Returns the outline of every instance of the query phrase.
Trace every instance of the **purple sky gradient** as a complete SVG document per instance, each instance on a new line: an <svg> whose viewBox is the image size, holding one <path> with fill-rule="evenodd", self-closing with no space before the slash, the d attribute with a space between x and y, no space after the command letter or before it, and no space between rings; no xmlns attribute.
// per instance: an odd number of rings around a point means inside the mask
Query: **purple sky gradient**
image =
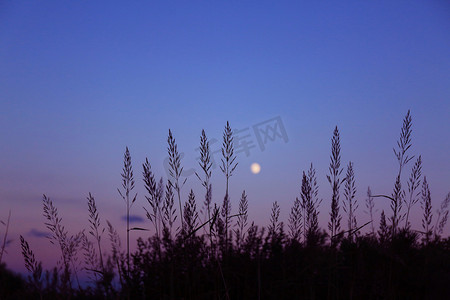
<svg viewBox="0 0 450 300"><path fill-rule="evenodd" d="M352 1L303 4L295 2L238 1L224 2L174 1L169 4L123 4L49 1L45 3L14 1L0 3L0 140L0 220L5 220L11 209L10 243L5 259L8 267L24 271L18 235L23 234L48 269L55 261L57 248L41 236L47 232L42 214L42 194L49 196L58 208L64 223L72 234L88 227L87 196L90 191L95 196L103 226L109 219L125 238L124 204L117 192L125 147L130 148L139 198L132 210L137 219L145 218L142 164L147 156L157 175L167 179L163 164L166 154L168 128L172 131L184 156L182 162L186 170L195 167L201 129L217 141L211 148L218 151L226 121L236 130L246 129L255 147L238 155L239 165L230 182L233 213L237 210L239 196L244 188L248 195L250 219L263 226L268 223L272 201L281 205L281 219L286 222L292 202L299 194L302 173L313 163L316 169L322 201L319 220L324 229L329 219L331 188L326 180L333 128L337 125L341 134L342 166L354 161L359 211L357 215L359 224L367 221L364 202L368 185L377 194L391 194L398 166L392 150L398 140L403 118L410 108L413 120L412 155L423 155L423 171L430 185L435 209L450 191L450 121L450 6L444 1L378 1L370 2ZM266 144L264 151L259 147L251 126L278 117L285 129L287 141L278 138ZM219 203L223 200L225 181L219 167L213 170L213 201ZM191 174L182 192L184 200L192 187L199 207L204 195L199 180ZM390 216L389 201L376 199L377 221L382 209ZM417 203L412 214L413 228L420 229L420 207ZM250 164L258 161L262 169L258 176L250 173ZM412 161L402 177L405 187ZM145 237L149 234L132 232L132 241L140 235ZM139 226L151 228L150 222L145 220ZM110 247L104 236L105 249Z"/></svg>

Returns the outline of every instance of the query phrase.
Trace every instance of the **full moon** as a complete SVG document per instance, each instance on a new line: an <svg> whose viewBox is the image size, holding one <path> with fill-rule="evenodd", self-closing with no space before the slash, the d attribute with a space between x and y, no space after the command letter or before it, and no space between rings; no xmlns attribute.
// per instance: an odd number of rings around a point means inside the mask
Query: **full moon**
<svg viewBox="0 0 450 300"><path fill-rule="evenodd" d="M254 164L251 164L250 168L252 173L254 174L258 174L260 171L261 170L261 166L257 163L252 163Z"/></svg>

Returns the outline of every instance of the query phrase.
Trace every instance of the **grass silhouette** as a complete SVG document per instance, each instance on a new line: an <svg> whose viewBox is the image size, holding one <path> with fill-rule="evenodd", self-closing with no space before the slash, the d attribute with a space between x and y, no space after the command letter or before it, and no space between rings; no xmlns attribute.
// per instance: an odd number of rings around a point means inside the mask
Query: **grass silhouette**
<svg viewBox="0 0 450 300"><path fill-rule="evenodd" d="M391 195L376 195L368 188L365 204L371 221L361 225L357 225L356 214L358 207L355 176L353 163L349 162L344 179L342 177L339 130L335 127L332 137L332 149L328 180L331 186L331 211L327 231L319 227L318 220L318 188L314 166L302 173L301 192L294 202L287 221L287 234L284 222L280 218L280 206L274 201L267 229L249 221L247 193L243 191L237 207L237 214L232 215L229 193L229 179L237 165L233 144L233 133L228 122L224 129L221 168L227 182L223 204L212 203L211 157L208 139L204 130L200 139L200 165L202 173L196 174L203 188L201 205L196 204L199 198L191 188L188 199L182 199L180 191L185 182L181 180L182 166L175 139L169 129L168 146L171 179L157 181L148 159L144 162L142 176L149 208L144 208L155 233L147 239L137 238L137 250L131 252L129 248L130 231L144 228L130 228L129 219L130 208L137 197L131 194L135 185L129 149L125 150L121 195L127 206L127 247L123 250L118 232L110 222L103 223L94 198L90 193L87 198L88 210L88 229L72 236L66 230L54 204L47 196L43 196L43 209L47 227L51 234L50 241L59 245L62 257L55 268L45 271L28 242L20 235L23 257L29 275L26 279L16 275L0 264L0 299L284 299L450 299L450 289L446 281L450 278L450 238L441 236L449 215L450 192L440 205L435 216L428 181L421 175L422 159L418 156L404 190L401 175L413 157L409 155L412 119L409 110L402 124L400 139L394 152L399 164L399 169ZM378 227L374 218L376 197L385 197L391 201L391 213L382 212ZM413 230L409 217L411 209L419 200L423 213L422 230ZM340 186L344 188L342 206L347 218L347 230L341 229L340 198ZM90 284L83 287L76 281L81 270L89 273ZM109 237L111 250L105 251L103 235L106 230ZM360 230L366 226L371 227L365 235ZM2 250L2 255L6 246L6 230ZM84 261L77 259L83 253ZM177 212L175 196L179 203Z"/></svg>

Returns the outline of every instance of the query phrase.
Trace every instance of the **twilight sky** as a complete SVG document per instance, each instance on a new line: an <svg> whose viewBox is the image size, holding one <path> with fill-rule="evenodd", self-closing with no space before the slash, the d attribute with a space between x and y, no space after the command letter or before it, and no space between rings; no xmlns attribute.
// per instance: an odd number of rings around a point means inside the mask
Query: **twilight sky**
<svg viewBox="0 0 450 300"><path fill-rule="evenodd" d="M142 164L147 156L158 176L167 177L164 167L168 129L172 131L184 156L182 162L187 171L195 168L200 132L205 129L214 152L220 148L223 126L229 121L243 145L248 142L249 149L239 148L238 167L230 182L232 210L236 211L239 196L244 188L248 193L250 218L260 225L267 225L272 201L278 201L285 222L295 197L299 195L301 174L312 162L316 168L322 201L320 212L321 227L326 228L330 206L331 188L326 180L333 128L337 125L341 133L342 165L354 162L359 207L358 220L360 224L368 219L363 210L368 185L376 193L391 194L398 166L392 150L399 136L403 117L410 108L413 120L413 144L411 154L423 156L423 169L431 188L433 205L437 207L450 190L450 121L450 5L445 1L316 1L312 4L300 1L157 1L121 4L108 1L1 1L0 6L0 220L5 220L11 209L10 244L5 258L8 266L23 271L18 235L23 234L40 259L51 262L57 249L42 237L46 231L42 214L42 193L54 201L67 228L74 233L88 226L86 196L90 191L96 199L102 221L109 220L123 233L125 205L117 192L125 147L130 147L137 185L138 199L132 211L136 222L145 217L142 207L146 206L142 178ZM213 202L222 202L225 188L224 177L217 166L213 171ZM191 188L196 192L199 207L204 194L197 178L186 173L188 179L183 191L184 199ZM389 217L389 202L377 198L377 219L383 208ZM420 229L420 206L416 205L413 214L413 228ZM258 176L249 172L252 162L262 165ZM150 222L145 220L138 225L150 228ZM411 164L402 179L405 186ZM214 159L220 161L219 152Z"/></svg>

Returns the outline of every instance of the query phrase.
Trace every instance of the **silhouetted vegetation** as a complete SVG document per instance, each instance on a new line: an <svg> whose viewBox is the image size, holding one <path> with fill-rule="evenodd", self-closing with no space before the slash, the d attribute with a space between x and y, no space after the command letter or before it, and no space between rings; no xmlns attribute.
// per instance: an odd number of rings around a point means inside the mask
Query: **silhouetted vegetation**
<svg viewBox="0 0 450 300"><path fill-rule="evenodd" d="M45 271L28 242L20 235L23 258L29 275L23 278L6 269L5 265L0 264L0 299L7 299L450 299L450 288L447 282L450 277L450 238L441 237L449 215L450 192L434 213L428 181L422 175L422 157L418 156L404 190L401 176L414 156L410 155L412 119L408 110L402 126L400 138L394 152L400 166L390 195L376 195L368 187L365 202L369 222L359 225L356 218L360 201L356 197L357 176L351 161L342 179L340 138L338 127L333 132L328 180L331 186L331 207L328 231L320 229L318 221L320 203L316 173L312 164L302 175L299 195L293 203L286 226L280 219L280 206L276 200L273 204L268 228L260 227L248 219L248 194L243 190L233 215L229 193L231 177L237 166L231 127L227 122L223 136L221 172L225 175L226 189L222 204L212 203L211 160L209 141L203 130L200 139L200 160L201 174L195 173L205 190L196 195L191 188L187 199L182 199L181 189L187 181L181 179L183 169L175 138L169 129L168 146L170 178L157 180L148 159L143 164L143 179L148 207L144 207L154 234L147 239L137 238L137 250L131 252L129 246L129 232L146 228L129 227L130 208L137 198L132 192L135 185L129 149L125 151L120 194L126 205L127 229L117 229L108 221L102 222L92 193L87 196L89 228L85 231L70 236L64 226L56 208L50 198L43 196L43 210L51 242L59 246L61 256L56 267ZM411 209L419 202L423 212L421 231L414 229L410 222ZM389 198L391 212L382 211L380 221L375 220L376 205L374 201L376 197ZM126 248L122 249L118 230L126 230L127 241ZM79 283L79 272L88 273L90 282L88 286ZM105 250L104 234L109 236L110 250ZM342 218L347 222L345 228L341 229ZM0 252L4 254L6 235ZM175 197L180 207L176 210ZM343 186L343 198L339 197ZM345 214L341 215L340 206Z"/></svg>

